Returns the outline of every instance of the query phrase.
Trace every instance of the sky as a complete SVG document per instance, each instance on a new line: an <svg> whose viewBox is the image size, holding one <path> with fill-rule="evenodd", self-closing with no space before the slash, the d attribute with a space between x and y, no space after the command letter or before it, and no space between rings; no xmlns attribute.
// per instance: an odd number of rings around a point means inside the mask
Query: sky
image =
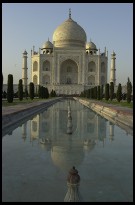
<svg viewBox="0 0 135 205"><path fill-rule="evenodd" d="M7 84L8 74L13 74L13 83L17 85L22 76L22 58L25 48L28 53L28 83L32 82L31 81L31 50L34 45L37 52L48 39L52 42L52 37L55 30L58 26L68 19L69 13L69 8L71 8L71 15L72 19L78 23L85 31L87 36L87 42L91 40L101 52L104 52L104 48L108 49L108 83L110 78L111 53L114 51L116 54L116 84L121 83L121 85L126 85L128 76L130 79L131 83L133 83L133 3L3 3L2 6L2 71L4 79L2 83Z"/></svg>

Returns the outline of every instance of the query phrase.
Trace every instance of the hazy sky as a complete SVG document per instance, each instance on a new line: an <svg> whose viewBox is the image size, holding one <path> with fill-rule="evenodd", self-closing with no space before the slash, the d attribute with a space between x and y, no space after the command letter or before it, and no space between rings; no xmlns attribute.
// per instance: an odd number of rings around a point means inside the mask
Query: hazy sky
<svg viewBox="0 0 135 205"><path fill-rule="evenodd" d="M26 48L26 50L28 53L28 82L31 82L31 50L34 44L36 52L48 39L52 42L53 33L58 26L68 19L69 8L71 8L72 18L75 21L84 29L87 35L87 41L92 40L96 45L98 50L100 48L101 52L104 52L104 47L106 46L108 53L108 83L110 78L110 65L111 53L114 51L116 54L116 84L120 83L125 86L128 76L133 83L133 4L131 3L3 3L2 6L2 70L4 78L4 83L7 83L7 78L8 74L13 74L14 84L16 84L22 77L22 54Z"/></svg>

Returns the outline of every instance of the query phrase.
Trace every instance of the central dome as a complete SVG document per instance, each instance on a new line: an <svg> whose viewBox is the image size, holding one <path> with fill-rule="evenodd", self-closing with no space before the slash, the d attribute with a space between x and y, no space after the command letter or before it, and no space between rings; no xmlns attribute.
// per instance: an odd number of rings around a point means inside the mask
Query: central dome
<svg viewBox="0 0 135 205"><path fill-rule="evenodd" d="M54 32L53 35L53 42L55 47L85 47L87 39L86 34L83 28L70 18L69 19L65 21L59 26L57 28Z"/></svg>

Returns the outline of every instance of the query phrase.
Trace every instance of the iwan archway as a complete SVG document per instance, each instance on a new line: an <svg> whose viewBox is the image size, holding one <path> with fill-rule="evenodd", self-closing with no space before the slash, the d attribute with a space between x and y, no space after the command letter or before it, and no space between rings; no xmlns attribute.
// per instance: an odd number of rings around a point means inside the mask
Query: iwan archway
<svg viewBox="0 0 135 205"><path fill-rule="evenodd" d="M72 61L74 60L69 59L67 60L66 60L63 62L62 63L60 67L60 84L67 84L65 85L72 84L78 84L78 67L76 63L77 62Z"/></svg>

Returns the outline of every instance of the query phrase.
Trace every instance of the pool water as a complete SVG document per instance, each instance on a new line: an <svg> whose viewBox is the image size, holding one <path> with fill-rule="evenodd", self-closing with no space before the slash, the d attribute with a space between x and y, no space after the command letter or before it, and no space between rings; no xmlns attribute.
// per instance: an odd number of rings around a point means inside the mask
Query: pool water
<svg viewBox="0 0 135 205"><path fill-rule="evenodd" d="M2 137L2 202L63 202L67 191L67 176L69 171L73 166L77 169L81 179L79 189L83 201L88 202L133 202L133 136L127 135L125 131L98 115L75 100L62 100L40 113L36 114L33 118L28 120L17 128ZM69 122L68 113L69 105L71 109L71 118ZM72 134L68 134L69 128Z"/></svg>

